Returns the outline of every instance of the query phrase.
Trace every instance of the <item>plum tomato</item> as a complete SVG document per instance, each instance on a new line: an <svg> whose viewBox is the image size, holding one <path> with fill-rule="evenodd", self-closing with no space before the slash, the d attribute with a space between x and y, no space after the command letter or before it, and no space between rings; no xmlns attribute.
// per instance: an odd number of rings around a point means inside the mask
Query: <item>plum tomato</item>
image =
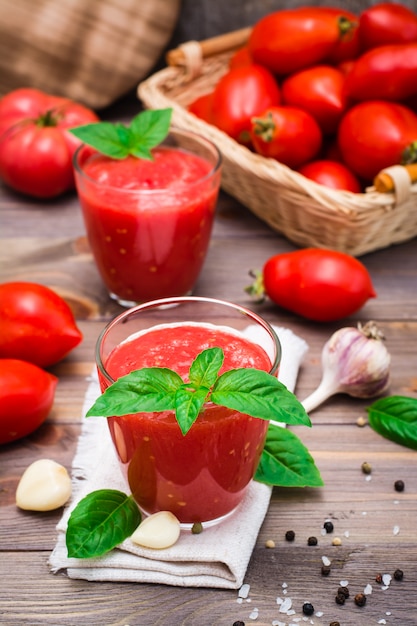
<svg viewBox="0 0 417 626"><path fill-rule="evenodd" d="M273 158L292 168L297 168L316 157L322 145L322 133L318 124L312 115L301 108L288 106L274 106L264 111L261 116L252 118L251 133L252 143L256 152L263 156Z"/></svg>
<svg viewBox="0 0 417 626"><path fill-rule="evenodd" d="M361 193L361 185L359 180L349 169L349 168L339 161L334 161L327 159L321 159L307 163L298 169L299 173L307 178L327 187L339 190L345 190L357 193Z"/></svg>
<svg viewBox="0 0 417 626"><path fill-rule="evenodd" d="M339 148L344 162L354 173L365 181L371 182L382 169L393 165L404 164L414 159L413 153L417 139L417 116L411 109L398 103L379 100L369 100L358 104L349 109L343 117L339 126L337 137Z"/></svg>
<svg viewBox="0 0 417 626"><path fill-rule="evenodd" d="M250 144L250 136L251 118L262 113L267 107L279 104L281 100L280 92L277 81L267 69L258 65L252 64L236 67L229 70L218 82L214 89L212 101L212 123L238 142L246 145Z"/></svg>
<svg viewBox="0 0 417 626"><path fill-rule="evenodd" d="M53 405L56 387L58 380L54 375L45 371L32 363L16 359L0 359L0 444L6 444L17 440L35 431L47 418Z"/></svg>
<svg viewBox="0 0 417 626"><path fill-rule="evenodd" d="M408 7L396 2L380 2L363 10L359 17L359 37L362 50L366 50L389 44L417 41L417 13Z"/></svg>
<svg viewBox="0 0 417 626"><path fill-rule="evenodd" d="M71 309L65 300L51 289L41 284L26 282L10 282L0 284L0 358L9 358L25 360L41 367L48 367L63 359L67 354L81 342L82 334L76 324Z"/></svg>
<svg viewBox="0 0 417 626"><path fill-rule="evenodd" d="M364 265L357 258L342 252L317 248L306 248L291 252L278 254L268 259L254 284L245 290L259 298L266 295L277 305L310 320L321 322L327 322L340 320L356 312L371 298L376 296L369 273Z"/></svg>

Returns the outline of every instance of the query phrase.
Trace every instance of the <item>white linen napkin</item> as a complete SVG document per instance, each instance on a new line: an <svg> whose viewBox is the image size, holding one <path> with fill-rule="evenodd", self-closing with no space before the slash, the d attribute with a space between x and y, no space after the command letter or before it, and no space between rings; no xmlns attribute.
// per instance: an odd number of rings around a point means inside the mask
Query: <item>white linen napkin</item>
<svg viewBox="0 0 417 626"><path fill-rule="evenodd" d="M136 545L128 539L113 550L102 557L87 559L68 558L65 540L67 522L71 512L78 502L89 493L98 489L117 489L125 493L128 488L120 470L106 421L102 418L91 418L83 420L83 426L72 468L73 491L71 500L58 525L58 540L49 560L52 573L66 570L68 577L93 581L107 581L157 583L178 586L238 589L242 584L258 533L268 509L272 488L252 480L244 500L231 516L217 525L206 528L201 534L193 534L189 531L182 531L178 543L165 550L146 549ZM289 390L294 391L299 367L308 347L305 341L286 328L275 327L283 349L279 377ZM97 377L94 372L86 395L83 410L83 417L100 393ZM247 337L259 341L255 327L251 325L246 329Z"/></svg>

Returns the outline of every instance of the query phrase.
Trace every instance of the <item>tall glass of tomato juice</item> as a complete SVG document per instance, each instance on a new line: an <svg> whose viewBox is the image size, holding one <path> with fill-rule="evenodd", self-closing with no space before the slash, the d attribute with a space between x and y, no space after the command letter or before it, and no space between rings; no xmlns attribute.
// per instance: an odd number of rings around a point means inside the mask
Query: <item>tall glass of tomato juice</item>
<svg viewBox="0 0 417 626"><path fill-rule="evenodd" d="M152 150L153 160L139 159L132 156L119 160L104 156L88 146L80 146L74 157L75 181L89 243L98 270L111 297L127 308L138 303L164 297L181 296L191 293L202 269L208 249L221 178L221 154L213 143L195 133L173 128L164 142Z"/></svg>
<svg viewBox="0 0 417 626"><path fill-rule="evenodd" d="M145 515L167 509L175 514L183 525L199 522L213 524L231 514L240 504L255 473L262 451L269 422L207 402L189 431L183 435L172 411L144 413L108 418L109 429L123 473L134 497ZM167 367L174 370L186 381L190 364L202 349L217 346L223 349L225 357L221 372L232 368L255 367L277 375L281 356L280 342L272 327L263 319L244 307L216 299L190 296L157 300L140 305L124 312L106 326L97 341L96 358L100 384L102 392L119 377L142 367Z"/></svg>

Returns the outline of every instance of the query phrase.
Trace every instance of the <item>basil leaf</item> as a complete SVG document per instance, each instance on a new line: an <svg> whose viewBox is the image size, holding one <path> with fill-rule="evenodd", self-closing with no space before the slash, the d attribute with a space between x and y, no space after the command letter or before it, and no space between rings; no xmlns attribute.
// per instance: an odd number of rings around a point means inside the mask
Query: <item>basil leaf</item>
<svg viewBox="0 0 417 626"><path fill-rule="evenodd" d="M134 532L141 520L141 515L137 505L131 497L119 491L103 489L92 492L80 501L72 512L68 522L66 537L66 543L69 557L82 558L98 557L111 550Z"/></svg>
<svg viewBox="0 0 417 626"><path fill-rule="evenodd" d="M311 426L310 420L302 405L290 391L275 377L266 372L250 368L241 368L227 371L220 376L213 387L210 399L215 403L259 418L284 422L295 425L299 424Z"/></svg>
<svg viewBox="0 0 417 626"><path fill-rule="evenodd" d="M224 354L221 348L214 347L203 351L198 355L191 365L189 375L190 383L196 388L202 386L208 388L208 389L213 386L218 376L218 373L224 361Z"/></svg>
<svg viewBox="0 0 417 626"><path fill-rule="evenodd" d="M297 436L286 428L271 424L268 429L267 436L261 458L255 476L256 481L272 485L290 487L318 487L323 485L323 481L311 455Z"/></svg>
<svg viewBox="0 0 417 626"><path fill-rule="evenodd" d="M153 159L151 149L161 143L169 132L172 114L172 108L143 111L134 117L128 127L120 122L113 123L109 122L99 122L86 124L68 130L83 142L93 147L101 153L114 159L123 159L130 155L149 160Z"/></svg>
<svg viewBox="0 0 417 626"><path fill-rule="evenodd" d="M184 384L180 376L175 372L167 368L151 367L133 371L117 380L98 397L93 405L86 413L86 417L95 416L109 417L126 415L138 412L155 412L167 410L175 410L176 402L175 398L177 390Z"/></svg>
<svg viewBox="0 0 417 626"><path fill-rule="evenodd" d="M191 427L194 422L197 418L203 406L209 391L208 389L201 388L194 390L184 385L177 390L175 398L175 402L176 418L183 434L185 435Z"/></svg>
<svg viewBox="0 0 417 626"><path fill-rule="evenodd" d="M132 135L132 140L130 153L136 157L152 159L152 155L150 149L159 144L168 134L171 122L172 112L171 108L166 109L152 110L146 110L137 115L132 121L130 127Z"/></svg>
<svg viewBox="0 0 417 626"><path fill-rule="evenodd" d="M379 434L388 439L404 446L417 450L417 399L409 397L394 395L377 400L371 406L367 408L370 426Z"/></svg>
<svg viewBox="0 0 417 626"><path fill-rule="evenodd" d="M73 128L69 131L83 142L91 146L103 154L115 159L124 159L129 153L129 146L120 140L120 127L109 122L97 122Z"/></svg>

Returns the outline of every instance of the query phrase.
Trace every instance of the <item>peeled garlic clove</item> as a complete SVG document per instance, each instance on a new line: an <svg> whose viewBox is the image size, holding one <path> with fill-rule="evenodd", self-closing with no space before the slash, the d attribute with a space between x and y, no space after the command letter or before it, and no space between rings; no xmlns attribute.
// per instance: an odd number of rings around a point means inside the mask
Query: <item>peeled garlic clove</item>
<svg viewBox="0 0 417 626"><path fill-rule="evenodd" d="M144 519L131 536L131 540L135 543L143 547L157 549L164 549L169 547L176 543L180 535L180 523L174 514L168 511L160 511Z"/></svg>
<svg viewBox="0 0 417 626"><path fill-rule="evenodd" d="M46 459L41 459L33 463L26 469L21 478L16 491L16 503L18 507L25 510L40 511L48 511L56 509L62 506L67 502L71 495L72 488L71 481L66 468L52 460Z"/></svg>

